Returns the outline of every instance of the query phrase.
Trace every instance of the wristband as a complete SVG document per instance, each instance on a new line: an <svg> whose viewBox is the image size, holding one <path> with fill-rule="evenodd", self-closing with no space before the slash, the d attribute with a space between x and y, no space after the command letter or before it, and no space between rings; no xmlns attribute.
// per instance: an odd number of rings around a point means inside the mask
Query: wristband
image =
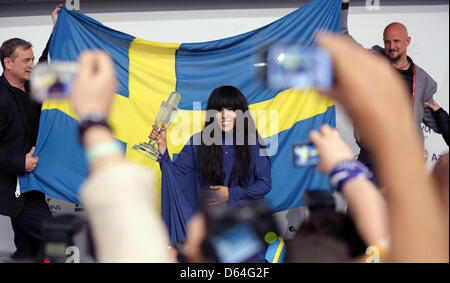
<svg viewBox="0 0 450 283"><path fill-rule="evenodd" d="M118 141L112 140L113 141L105 142L93 147L86 152L86 156L89 163L92 163L103 157L113 154L123 152L122 147Z"/></svg>
<svg viewBox="0 0 450 283"><path fill-rule="evenodd" d="M362 178L367 179L376 185L372 173L364 164L357 160L346 160L348 161L343 161L337 164L329 174L330 182L331 185L335 191L340 192L345 184L349 181L355 178Z"/></svg>
<svg viewBox="0 0 450 283"><path fill-rule="evenodd" d="M342 3L342 10L348 10L349 8L349 2L347 3Z"/></svg>
<svg viewBox="0 0 450 283"><path fill-rule="evenodd" d="M107 122L106 118L103 114L97 113L92 113L88 115L85 118L79 122L79 137L82 142L85 133L90 127L99 125L107 128L111 130L110 126Z"/></svg>

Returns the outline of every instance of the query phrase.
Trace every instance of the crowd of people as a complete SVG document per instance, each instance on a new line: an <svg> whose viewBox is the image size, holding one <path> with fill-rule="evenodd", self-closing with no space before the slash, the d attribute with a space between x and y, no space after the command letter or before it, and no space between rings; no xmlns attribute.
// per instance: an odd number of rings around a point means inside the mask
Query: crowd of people
<svg viewBox="0 0 450 283"><path fill-rule="evenodd" d="M384 262L449 262L448 152L438 163L431 174L426 171L423 157L424 147L420 126L421 121L441 134L448 145L448 114L434 101L437 83L406 54L411 39L405 26L400 23L393 23L387 26L383 35L384 48L376 46L369 51L358 45L348 33L347 18L350 0L343 0L341 36L323 33L316 38L317 44L329 52L334 64L335 84L332 90L321 94L332 98L342 105L352 120L358 142L362 149L357 160L337 130L327 125L309 133L310 140L317 148L320 158L317 170L328 175L333 191L343 195L348 205L347 213L326 209L314 211L298 230L294 239L286 242L288 262L364 262L367 248L375 248ZM208 262L203 246L207 233L204 207L239 207L264 198L271 188L271 158L260 155L264 145L256 132L256 146L248 143L249 128L255 127L251 118L244 119L244 125L237 125L236 112L248 110L247 99L235 86L218 86L210 95L207 108L213 114L206 118L205 127L212 124L218 131L198 133L191 138L201 141L198 145L188 142L175 161L171 160L167 148L166 129L154 127L149 137L156 142L162 157L160 163L162 174L170 174L176 182L182 182L189 208L195 215L190 219L183 247L169 249L170 243L167 229L156 209L155 178L147 168L127 161L107 122L116 86L113 64L109 55L101 51L84 51L78 59L80 70L74 81L70 101L79 120L80 139L89 158L89 176L81 189L81 196L91 228L97 262ZM38 126L40 105L30 100L28 86L34 58L30 43L22 40L14 39L2 43L1 60L4 72L0 79L0 213L10 216L15 235L16 257L38 258L43 256L41 226L51 215L42 193L35 191L16 196L17 177L39 166L38 157L33 156ZM235 144L237 126L243 126L244 144ZM264 262L264 254L258 254L252 262ZM56 24L60 5L51 13ZM205 135L219 143L205 143Z"/></svg>

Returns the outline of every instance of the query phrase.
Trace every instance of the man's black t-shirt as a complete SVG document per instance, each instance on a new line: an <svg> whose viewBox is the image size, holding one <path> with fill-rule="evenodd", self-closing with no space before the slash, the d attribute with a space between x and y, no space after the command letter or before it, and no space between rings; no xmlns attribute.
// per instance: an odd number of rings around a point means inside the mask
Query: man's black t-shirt
<svg viewBox="0 0 450 283"><path fill-rule="evenodd" d="M414 82L414 65L411 59L408 58L410 65L409 69L405 70L397 70L402 76L407 85L410 94L412 97L413 92Z"/></svg>

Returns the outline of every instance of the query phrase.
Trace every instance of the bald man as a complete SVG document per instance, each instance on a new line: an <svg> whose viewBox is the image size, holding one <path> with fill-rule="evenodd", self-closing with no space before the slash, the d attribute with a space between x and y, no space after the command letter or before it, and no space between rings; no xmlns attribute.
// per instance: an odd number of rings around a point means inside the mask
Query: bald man
<svg viewBox="0 0 450 283"><path fill-rule="evenodd" d="M402 23L395 22L388 25L385 29L383 34L384 48L377 45L371 48L373 51L387 58L391 64L402 76L409 90L411 103L413 107L416 122L419 133L423 136L421 125L422 122L436 132L441 133L431 109L425 106L425 102L433 103L433 97L437 91L437 84L430 75L427 74L423 69L416 65L413 61L407 54L407 49L411 42L411 38L406 27ZM348 21L348 16L349 0L343 0L342 10L341 35L347 36L356 42L349 33L347 25ZM358 139L357 134L355 134L357 142L361 149L358 159L367 165L371 170L375 166L369 153L365 150L363 145Z"/></svg>
<svg viewBox="0 0 450 283"><path fill-rule="evenodd" d="M407 52L407 48L411 42L411 38L408 34L407 28L401 23L394 22L388 25L385 29L383 34L383 38L385 47L385 53L388 57L391 62L392 66L399 70L407 70L411 63L408 59Z"/></svg>

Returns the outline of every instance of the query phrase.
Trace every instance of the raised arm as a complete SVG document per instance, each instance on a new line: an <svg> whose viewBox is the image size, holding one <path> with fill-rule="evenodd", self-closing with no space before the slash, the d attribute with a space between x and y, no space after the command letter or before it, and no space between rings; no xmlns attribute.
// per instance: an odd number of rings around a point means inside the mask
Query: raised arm
<svg viewBox="0 0 450 283"><path fill-rule="evenodd" d="M43 62L47 62L48 60L49 47L52 36L52 34L51 34L47 42L46 46L41 55L38 61L39 63ZM58 15L61 10L63 6L63 4L58 4L52 12L51 14L53 23L52 33L53 33L54 25L55 27L58 17Z"/></svg>
<svg viewBox="0 0 450 283"><path fill-rule="evenodd" d="M448 230L446 230L444 211L433 184L425 171L421 141L414 122L412 111L405 86L397 73L388 63L361 49L348 40L329 35L324 35L319 38L319 44L329 51L334 61L336 77L336 86L328 95L340 102L346 110L369 150L374 153L374 157L379 165L378 171L382 181L386 185L391 236L391 260L403 262L422 262L441 261L448 262L449 248Z"/></svg>
<svg viewBox="0 0 450 283"><path fill-rule="evenodd" d="M362 47L350 34L348 28L348 16L349 10L350 0L343 0L341 12L341 30L340 32L341 36L344 36L355 42L357 44L361 46Z"/></svg>
<svg viewBox="0 0 450 283"><path fill-rule="evenodd" d="M83 186L80 193L93 233L98 261L103 262L171 262L167 248L169 244L167 232L156 209L154 190L155 183L154 178L148 169L126 161L123 152L115 140L112 132L105 123L96 125L92 123L80 132L81 138L89 160L90 174ZM79 59L80 71L75 80L71 97L71 102L76 114L81 121L87 121L91 114L102 115L107 118L109 114L116 84L112 62L107 54L99 51L89 51L82 54Z"/></svg>
<svg viewBox="0 0 450 283"><path fill-rule="evenodd" d="M388 238L389 234L387 206L386 202L380 192L369 179L357 175L344 177L346 182L341 179L341 184L332 187L336 190L340 190L346 200L356 226L362 238L368 246L379 244ZM359 163L353 159L353 153L337 131L324 124L320 131L312 131L310 134L310 140L317 148L319 152L320 160L318 167L319 171L329 175L338 168L338 165L343 166L344 162ZM350 174L353 172L344 170L339 174ZM357 164L363 168L363 164Z"/></svg>

